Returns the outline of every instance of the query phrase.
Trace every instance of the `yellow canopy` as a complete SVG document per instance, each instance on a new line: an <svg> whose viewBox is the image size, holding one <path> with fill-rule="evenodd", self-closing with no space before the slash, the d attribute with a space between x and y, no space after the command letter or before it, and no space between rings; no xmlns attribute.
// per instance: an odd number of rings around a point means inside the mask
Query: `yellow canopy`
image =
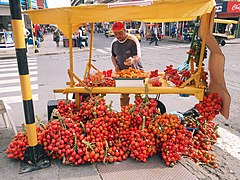
<svg viewBox="0 0 240 180"><path fill-rule="evenodd" d="M221 19L214 19L214 22L217 23L228 24L232 24L230 23L234 24L238 24L238 21L231 20Z"/></svg>
<svg viewBox="0 0 240 180"><path fill-rule="evenodd" d="M163 22L184 21L196 19L196 17L211 12L215 5L215 1L213 0L154 0L151 5L139 6L129 6L131 5L118 6L113 7L107 4L82 5L73 7L53 8L37 10L33 10L25 11L30 17L34 24L57 24L61 30L66 35L68 35L68 24L75 25L81 23L104 22L120 21L125 20L135 20L135 19L148 21L149 22L153 22L156 20L159 22ZM77 29L73 26L72 30L73 32Z"/></svg>

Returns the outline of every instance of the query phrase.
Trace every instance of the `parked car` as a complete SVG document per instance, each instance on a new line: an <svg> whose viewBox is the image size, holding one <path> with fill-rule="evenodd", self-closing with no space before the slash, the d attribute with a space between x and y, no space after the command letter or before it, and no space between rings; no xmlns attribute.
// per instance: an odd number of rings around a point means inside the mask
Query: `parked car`
<svg viewBox="0 0 240 180"><path fill-rule="evenodd" d="M139 41L140 43L141 41L141 36L139 31L137 30L139 29L126 29L126 31L130 34L132 34L136 36Z"/></svg>

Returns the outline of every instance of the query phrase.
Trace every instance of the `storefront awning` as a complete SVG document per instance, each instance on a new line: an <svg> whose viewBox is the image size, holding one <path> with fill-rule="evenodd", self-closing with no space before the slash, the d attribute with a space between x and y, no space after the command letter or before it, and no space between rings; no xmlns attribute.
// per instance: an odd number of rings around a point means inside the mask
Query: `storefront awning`
<svg viewBox="0 0 240 180"><path fill-rule="evenodd" d="M150 20L156 20L159 22L166 22L194 20L197 16L201 16L207 13L211 13L215 5L215 0L163 0L154 0L151 5L139 6L123 6L111 7L106 4L100 4L82 5L75 7L53 8L37 10L31 10L24 12L29 15L31 19L34 24L57 24L66 35L67 33L67 24L75 24L95 22L110 22L114 21L135 20L146 20L152 22L154 22ZM73 32L77 29L72 28Z"/></svg>
<svg viewBox="0 0 240 180"><path fill-rule="evenodd" d="M232 24L230 23L234 24L238 24L238 21L231 20L221 19L214 19L214 22L217 23L228 24Z"/></svg>

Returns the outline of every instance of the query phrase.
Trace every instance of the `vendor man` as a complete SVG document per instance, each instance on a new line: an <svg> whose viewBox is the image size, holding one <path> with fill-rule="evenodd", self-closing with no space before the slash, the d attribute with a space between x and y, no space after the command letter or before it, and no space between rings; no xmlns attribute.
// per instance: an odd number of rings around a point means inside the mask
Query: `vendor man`
<svg viewBox="0 0 240 180"><path fill-rule="evenodd" d="M141 57L141 55L140 44L138 40L134 35L130 34L127 33L124 27L124 24L120 22L115 22L112 27L112 31L113 31L115 37L111 44L112 62L115 68L115 71L119 71L124 69L128 69L130 67L137 69L143 69L143 67L140 61ZM121 106L125 106L129 104L129 94L122 94L120 100Z"/></svg>

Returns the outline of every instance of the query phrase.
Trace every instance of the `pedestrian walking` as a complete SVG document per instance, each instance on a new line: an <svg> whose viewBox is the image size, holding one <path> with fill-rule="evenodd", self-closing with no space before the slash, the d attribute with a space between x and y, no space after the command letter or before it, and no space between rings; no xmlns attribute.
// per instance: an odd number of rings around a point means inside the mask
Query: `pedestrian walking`
<svg viewBox="0 0 240 180"><path fill-rule="evenodd" d="M172 27L171 32L172 38L176 38L176 27L175 23Z"/></svg>
<svg viewBox="0 0 240 180"><path fill-rule="evenodd" d="M85 46L82 44L83 38L83 34L82 27L80 26L78 31L77 34L77 40L79 49L80 49Z"/></svg>
<svg viewBox="0 0 240 180"><path fill-rule="evenodd" d="M54 26L53 35L53 41L55 41L57 47L59 47L60 37L60 32L57 26Z"/></svg>
<svg viewBox="0 0 240 180"><path fill-rule="evenodd" d="M40 38L41 34L42 36L40 29L41 27L37 24L35 24L34 27L34 34L36 38L36 42L35 40L36 43L35 43L37 46L37 48L40 48L40 41L41 43Z"/></svg>
<svg viewBox="0 0 240 180"><path fill-rule="evenodd" d="M28 37L30 34L29 30L26 28L24 30L25 44L26 48L26 52L28 52Z"/></svg>
<svg viewBox="0 0 240 180"><path fill-rule="evenodd" d="M85 26L83 26L82 29L82 42L84 42L84 46L88 47L88 40L87 31Z"/></svg>
<svg viewBox="0 0 240 180"><path fill-rule="evenodd" d="M149 44L150 46L154 41L155 43L155 45L158 46L158 39L159 41L158 34L158 30L156 26L152 28L151 31L151 36L152 36L151 40Z"/></svg>

